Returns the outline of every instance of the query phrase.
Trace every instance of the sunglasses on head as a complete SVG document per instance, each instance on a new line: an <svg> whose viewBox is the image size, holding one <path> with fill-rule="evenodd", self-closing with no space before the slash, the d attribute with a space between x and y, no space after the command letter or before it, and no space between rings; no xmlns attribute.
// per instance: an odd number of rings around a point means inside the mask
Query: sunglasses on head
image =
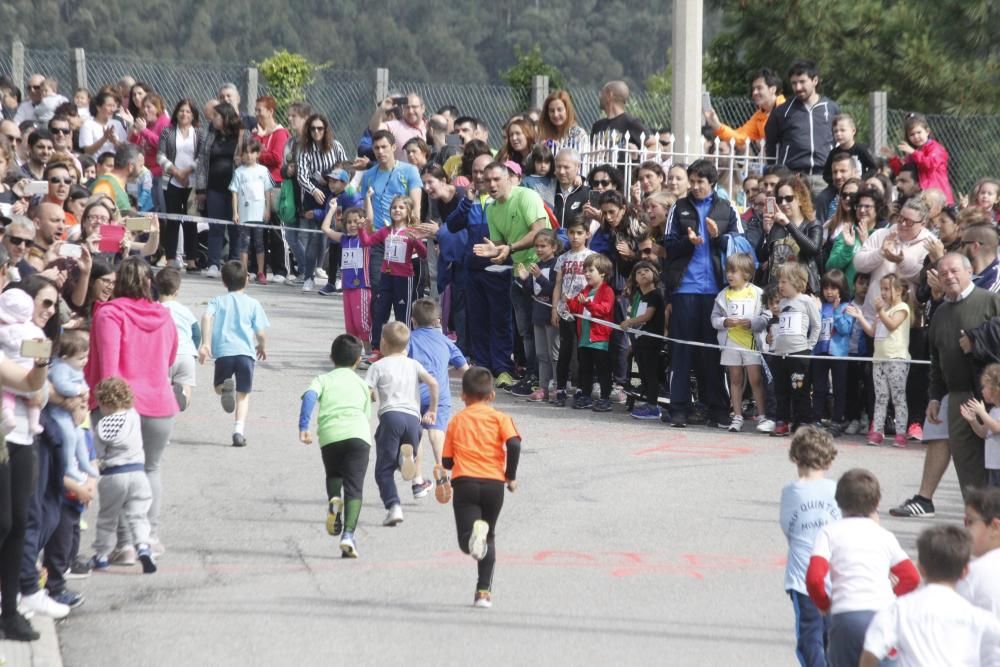
<svg viewBox="0 0 1000 667"><path fill-rule="evenodd" d="M776 196L775 198L776 202L780 204L785 203L790 203L795 200L794 194L789 196Z"/></svg>
<svg viewBox="0 0 1000 667"><path fill-rule="evenodd" d="M26 247L30 245L33 241L30 239L9 235L6 237L12 245L21 245Z"/></svg>
<svg viewBox="0 0 1000 667"><path fill-rule="evenodd" d="M57 184L69 185L73 185L75 181L69 177L51 177L47 180L50 184L59 185Z"/></svg>

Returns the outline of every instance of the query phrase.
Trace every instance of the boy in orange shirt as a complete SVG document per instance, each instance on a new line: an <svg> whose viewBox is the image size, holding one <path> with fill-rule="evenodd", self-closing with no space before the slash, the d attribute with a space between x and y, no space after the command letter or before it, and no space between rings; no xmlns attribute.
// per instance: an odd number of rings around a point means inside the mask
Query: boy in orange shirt
<svg viewBox="0 0 1000 667"><path fill-rule="evenodd" d="M494 409L490 404L495 398L492 373L482 367L472 367L462 377L462 399L467 407L453 417L448 426L443 449L443 466L452 471L453 503L460 549L478 561L478 577L474 607L491 608L491 587L496 557L494 540L496 522L503 505L504 485L513 493L516 489L516 471L520 453L521 439L510 417Z"/></svg>

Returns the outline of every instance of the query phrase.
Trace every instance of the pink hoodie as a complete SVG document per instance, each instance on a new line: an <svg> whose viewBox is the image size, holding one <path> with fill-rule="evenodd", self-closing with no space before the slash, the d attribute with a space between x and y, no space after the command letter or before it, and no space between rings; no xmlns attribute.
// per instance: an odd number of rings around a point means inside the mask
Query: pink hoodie
<svg viewBox="0 0 1000 667"><path fill-rule="evenodd" d="M912 162L916 165L918 172L918 179L922 190L933 188L940 189L945 195L949 205L954 204L954 195L949 181L948 172L949 153L944 146L934 139L928 139L923 145L903 160L897 157L891 158L889 162L894 174L898 174L903 164Z"/></svg>
<svg viewBox="0 0 1000 667"><path fill-rule="evenodd" d="M179 411L168 377L169 370L175 359L178 342L177 331L169 311L161 304L142 299L120 297L107 302L95 304L91 332L90 356L85 371L86 380L92 389L102 380L116 375L129 383L134 394L134 407L142 417L171 417ZM93 391L90 400L91 409L97 406Z"/></svg>
<svg viewBox="0 0 1000 667"><path fill-rule="evenodd" d="M170 125L171 120L169 115L164 111L157 119L155 123L135 135L130 136L130 141L140 147L144 155L144 163L154 177L161 177L162 169L157 161L157 153L160 135L166 127Z"/></svg>

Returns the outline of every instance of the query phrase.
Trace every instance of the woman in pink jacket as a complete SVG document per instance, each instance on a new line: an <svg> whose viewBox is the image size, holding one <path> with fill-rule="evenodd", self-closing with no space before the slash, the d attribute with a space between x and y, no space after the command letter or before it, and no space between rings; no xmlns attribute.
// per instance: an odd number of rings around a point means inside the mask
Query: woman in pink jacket
<svg viewBox="0 0 1000 667"><path fill-rule="evenodd" d="M920 187L923 191L933 187L939 189L946 195L948 205L954 204L954 196L949 182L948 171L949 154L943 145L931 137L928 121L922 113L908 113L904 122L904 131L907 141L899 144L896 148L902 156L891 156L889 162L894 174L898 174L902 166L907 163L913 163L917 167ZM885 146L882 153L890 157L892 150Z"/></svg>
<svg viewBox="0 0 1000 667"><path fill-rule="evenodd" d="M139 146L143 152L145 167L151 171L153 179L152 193L154 201L154 210L161 213L165 213L164 189L161 182L162 169L157 160L157 152L161 133L171 122L170 116L165 110L164 100L158 94L150 92L142 100L142 113L136 118L129 135L129 141Z"/></svg>
<svg viewBox="0 0 1000 667"><path fill-rule="evenodd" d="M134 407L140 415L146 471L154 497L149 512L153 553L162 553L158 532L162 491L159 464L171 433L178 407L169 379L169 370L175 359L178 343L177 332L168 309L152 300L150 266L144 261L135 257L124 259L119 267L111 301L95 303L91 330L90 353L85 375L90 388L109 377L121 377L130 385L134 394ZM119 550L127 553L133 541L119 533ZM97 405L92 391L90 401L92 411ZM126 555L118 562L127 562L130 558Z"/></svg>

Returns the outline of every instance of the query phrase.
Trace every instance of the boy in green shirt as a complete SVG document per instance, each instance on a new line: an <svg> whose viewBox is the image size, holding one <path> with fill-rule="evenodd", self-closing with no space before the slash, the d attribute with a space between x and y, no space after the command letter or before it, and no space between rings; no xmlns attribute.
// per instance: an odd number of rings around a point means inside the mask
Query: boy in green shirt
<svg viewBox="0 0 1000 667"><path fill-rule="evenodd" d="M335 369L314 379L302 397L299 421L299 440L305 444L312 444L312 438L309 427L313 409L319 404L317 429L326 476L326 486L329 503L326 525L328 533L333 536L342 534L340 548L344 558L358 557L354 535L362 503L362 489L368 465L371 442L371 391L366 382L354 372L360 362L363 346L361 340L349 334L342 334L333 341L330 355Z"/></svg>

